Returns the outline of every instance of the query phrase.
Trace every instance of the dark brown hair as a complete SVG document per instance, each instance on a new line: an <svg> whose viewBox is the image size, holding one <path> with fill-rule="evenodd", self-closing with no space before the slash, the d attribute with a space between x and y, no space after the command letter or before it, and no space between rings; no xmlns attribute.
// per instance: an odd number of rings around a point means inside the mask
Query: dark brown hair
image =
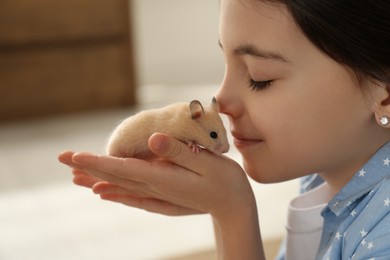
<svg viewBox="0 0 390 260"><path fill-rule="evenodd" d="M390 0L268 0L272 2L279 2L285 4L291 13L295 21L311 42L333 59L342 64L346 65L352 69L361 77L374 79L390 85Z"/></svg>

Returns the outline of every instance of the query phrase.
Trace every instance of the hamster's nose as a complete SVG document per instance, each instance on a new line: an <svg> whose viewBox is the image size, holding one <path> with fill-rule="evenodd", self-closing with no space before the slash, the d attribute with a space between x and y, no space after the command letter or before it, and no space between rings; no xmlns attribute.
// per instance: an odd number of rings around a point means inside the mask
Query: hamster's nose
<svg viewBox="0 0 390 260"><path fill-rule="evenodd" d="M222 153L227 153L228 152L230 147L229 148L229 144L225 144L227 145L223 146Z"/></svg>
<svg viewBox="0 0 390 260"><path fill-rule="evenodd" d="M219 144L216 149L217 152L223 154L221 153L225 153L229 151L229 144L224 145L220 144Z"/></svg>

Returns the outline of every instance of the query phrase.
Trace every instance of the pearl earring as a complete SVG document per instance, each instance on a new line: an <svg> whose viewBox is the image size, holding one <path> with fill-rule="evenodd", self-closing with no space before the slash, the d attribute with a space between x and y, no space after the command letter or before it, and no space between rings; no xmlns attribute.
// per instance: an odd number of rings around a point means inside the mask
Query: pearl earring
<svg viewBox="0 0 390 260"><path fill-rule="evenodd" d="M384 127L386 127L388 124L389 126L390 120L387 116L381 116L379 120L380 125Z"/></svg>

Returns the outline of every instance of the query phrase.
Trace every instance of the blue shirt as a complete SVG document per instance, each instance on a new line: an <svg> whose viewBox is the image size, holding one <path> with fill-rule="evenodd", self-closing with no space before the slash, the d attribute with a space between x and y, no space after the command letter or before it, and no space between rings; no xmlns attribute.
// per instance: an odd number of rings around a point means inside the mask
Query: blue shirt
<svg viewBox="0 0 390 260"><path fill-rule="evenodd" d="M322 236L316 259L327 260L343 259L348 260L361 260L365 259L370 260L390 260L390 141L380 149L376 153L354 176L325 207L321 214L324 220ZM302 191L307 191L321 184L322 180L318 175L312 175L304 178L302 184Z"/></svg>

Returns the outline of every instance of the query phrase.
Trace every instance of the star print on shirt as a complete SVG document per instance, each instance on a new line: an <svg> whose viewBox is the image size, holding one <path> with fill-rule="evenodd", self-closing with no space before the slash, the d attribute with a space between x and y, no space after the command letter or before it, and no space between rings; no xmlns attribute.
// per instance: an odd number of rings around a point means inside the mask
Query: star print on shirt
<svg viewBox="0 0 390 260"><path fill-rule="evenodd" d="M390 168L390 141L376 152L375 155L360 168L353 177L330 201L321 214L324 219L323 236L315 259L323 260L330 259L347 259L386 260L390 259ZM313 185L310 182L307 186Z"/></svg>
<svg viewBox="0 0 390 260"><path fill-rule="evenodd" d="M383 160L383 165L388 166L390 166L390 161L388 157L387 158Z"/></svg>
<svg viewBox="0 0 390 260"><path fill-rule="evenodd" d="M371 240L371 242L367 242L364 238L361 243L362 246L366 246L367 249L371 249L374 248L374 244Z"/></svg>

